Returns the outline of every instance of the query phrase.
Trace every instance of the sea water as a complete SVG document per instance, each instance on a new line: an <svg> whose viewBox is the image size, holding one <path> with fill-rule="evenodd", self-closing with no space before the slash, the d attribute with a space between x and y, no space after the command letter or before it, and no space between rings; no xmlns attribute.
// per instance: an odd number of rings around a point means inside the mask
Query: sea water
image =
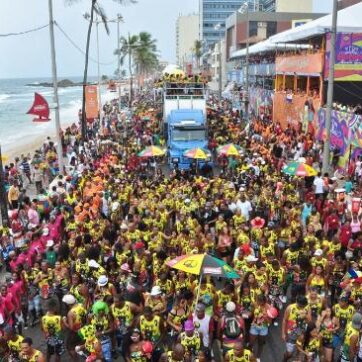
<svg viewBox="0 0 362 362"><path fill-rule="evenodd" d="M18 79L0 79L0 143L4 154L8 150L25 143L31 144L32 139L39 138L40 135L44 135L44 140L47 133L54 133L54 113L52 110L50 115L51 121L44 123L36 123L31 121L36 117L26 114L32 105L34 98L34 92L40 93L48 102L51 107L53 103L53 87L42 87L36 84L44 82L52 83L51 78L32 78L22 79ZM61 124L68 125L78 121L78 112L81 107L82 99L82 86L74 86L76 87L59 88L60 118ZM74 82L82 82L82 77L67 78ZM96 78L90 77L89 82L95 82ZM34 84L28 87L27 84Z"/></svg>

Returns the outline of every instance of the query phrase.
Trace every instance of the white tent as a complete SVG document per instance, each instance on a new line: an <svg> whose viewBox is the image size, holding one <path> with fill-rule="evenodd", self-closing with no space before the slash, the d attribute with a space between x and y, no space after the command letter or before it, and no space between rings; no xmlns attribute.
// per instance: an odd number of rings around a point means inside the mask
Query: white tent
<svg viewBox="0 0 362 362"><path fill-rule="evenodd" d="M249 55L267 52L274 50L284 50L303 49L307 49L311 46L304 44L282 44L278 43L278 44L270 42L269 40L265 40L265 41L260 42L253 45L249 47ZM231 55L231 59L237 58L245 56L247 51L245 47L232 53Z"/></svg>
<svg viewBox="0 0 362 362"><path fill-rule="evenodd" d="M283 43L292 42L324 34L331 31L332 23L332 14L328 15L294 28L288 30L275 35L269 38L270 42L275 43ZM355 5L343 9L338 12L337 25L337 32L344 33L357 33L362 32L362 2Z"/></svg>
<svg viewBox="0 0 362 362"><path fill-rule="evenodd" d="M166 66L163 71L163 74L169 73L169 74L174 72L176 70L180 70L179 66L174 64L170 64Z"/></svg>

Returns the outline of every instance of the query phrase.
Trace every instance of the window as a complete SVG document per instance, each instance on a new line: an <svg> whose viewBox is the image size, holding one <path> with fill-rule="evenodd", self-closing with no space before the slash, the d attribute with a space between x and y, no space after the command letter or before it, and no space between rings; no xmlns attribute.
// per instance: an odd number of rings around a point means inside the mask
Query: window
<svg viewBox="0 0 362 362"><path fill-rule="evenodd" d="M256 36L257 36L258 30L258 22L256 21L250 21L249 24L249 37Z"/></svg>
<svg viewBox="0 0 362 362"><path fill-rule="evenodd" d="M200 129L174 129L173 131L173 135L172 140L175 141L191 141L204 140L206 136L205 131L206 130Z"/></svg>

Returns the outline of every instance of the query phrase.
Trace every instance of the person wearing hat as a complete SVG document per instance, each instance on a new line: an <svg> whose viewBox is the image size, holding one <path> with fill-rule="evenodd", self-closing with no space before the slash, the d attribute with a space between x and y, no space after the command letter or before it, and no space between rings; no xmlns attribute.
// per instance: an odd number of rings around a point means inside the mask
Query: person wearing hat
<svg viewBox="0 0 362 362"><path fill-rule="evenodd" d="M308 324L311 320L311 314L307 298L303 295L298 295L296 299L296 303L291 304L285 309L282 325L282 338L286 345L286 351L284 355L284 361L287 362L293 355L296 350L296 344L297 340L300 335L304 334Z"/></svg>
<svg viewBox="0 0 362 362"><path fill-rule="evenodd" d="M223 353L225 353L234 347L235 343L241 342L245 333L245 326L244 321L236 312L236 304L232 301L225 304L223 316L219 319L217 329L217 337L221 342Z"/></svg>
<svg viewBox="0 0 362 362"><path fill-rule="evenodd" d="M66 316L63 319L63 323L66 329L68 329L68 335L66 341L66 346L67 350L71 357L75 360L77 359L77 355L75 351L75 347L81 342L81 339L77 332L86 324L87 311L82 304L76 302L76 298L71 294L67 294L63 296L62 301L69 309Z"/></svg>
<svg viewBox="0 0 362 362"><path fill-rule="evenodd" d="M356 313L352 316L352 320L348 323L346 327L344 341L342 347L341 362L353 362L358 354L359 346L360 336L362 325L362 316L360 313Z"/></svg>
<svg viewBox="0 0 362 362"><path fill-rule="evenodd" d="M93 304L91 309L92 313L89 324L94 328L95 333L95 337L98 337L101 343L102 348L103 360L106 362L112 362L112 345L111 336L113 336L114 326L113 319L108 305L105 301L99 300Z"/></svg>
<svg viewBox="0 0 362 362"><path fill-rule="evenodd" d="M146 293L145 298L145 306L151 308L152 312L161 316L166 312L167 308L167 303L165 298L160 287L161 286L156 285L154 286L153 286L150 293Z"/></svg>
<svg viewBox="0 0 362 362"><path fill-rule="evenodd" d="M200 335L198 331L195 331L195 327L193 321L191 320L187 320L184 324L184 331L179 335L178 339L178 343L181 343L182 345L185 349L185 354L191 358L195 357L202 346L202 343Z"/></svg>
<svg viewBox="0 0 362 362"><path fill-rule="evenodd" d="M106 275L102 275L98 278L97 283L97 285L94 292L95 298L96 299L103 300L108 296L112 296L114 297L117 293L115 286L111 283L109 281L107 276Z"/></svg>

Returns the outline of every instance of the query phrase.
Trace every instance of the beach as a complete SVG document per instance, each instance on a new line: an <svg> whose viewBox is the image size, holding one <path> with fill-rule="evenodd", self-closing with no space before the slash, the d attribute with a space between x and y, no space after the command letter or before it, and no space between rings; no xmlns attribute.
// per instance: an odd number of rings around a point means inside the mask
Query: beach
<svg viewBox="0 0 362 362"><path fill-rule="evenodd" d="M32 122L33 116L25 114L33 103L34 92L38 92L46 98L51 108L53 92L52 87L28 86L25 84L35 84L39 82L35 79L28 79L0 80L0 142L3 154L10 162L15 157L24 154L32 153L35 149L39 148L48 136L55 140L55 115L53 110L51 110L50 121L45 123L40 123ZM60 117L61 126L63 130L73 124L78 122L78 112L82 105L82 87L76 85L75 87L59 88ZM102 84L101 89L101 94L102 104L115 98L118 94L107 91L106 86ZM80 78L70 78L74 81L79 81ZM49 81L49 79L40 79L39 81Z"/></svg>

